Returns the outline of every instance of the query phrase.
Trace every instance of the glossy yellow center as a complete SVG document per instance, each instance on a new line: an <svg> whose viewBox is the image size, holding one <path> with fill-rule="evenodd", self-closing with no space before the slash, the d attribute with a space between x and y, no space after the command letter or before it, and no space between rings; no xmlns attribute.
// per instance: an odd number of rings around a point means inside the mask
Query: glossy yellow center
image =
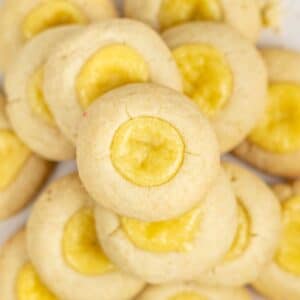
<svg viewBox="0 0 300 300"><path fill-rule="evenodd" d="M114 136L111 146L111 161L115 168L124 178L137 185L147 187L158 186L168 182L177 174L184 160L185 148L183 138L176 128L168 122L158 118L150 117L137 117L126 122L119 127Z"/></svg>
<svg viewBox="0 0 300 300"><path fill-rule="evenodd" d="M172 252L184 252L190 249L196 236L200 229L202 217L201 209L198 207L175 219L164 221L150 223L124 217L121 217L122 228L130 240L139 248L151 252L157 252L161 253Z"/></svg>
<svg viewBox="0 0 300 300"><path fill-rule="evenodd" d="M31 153L30 151L19 139L11 130L0 130L0 190L3 190L11 184L15 179L29 157Z"/></svg>
<svg viewBox="0 0 300 300"><path fill-rule="evenodd" d="M169 298L168 300L207 300L207 298L202 296L199 294L195 292L181 292Z"/></svg>
<svg viewBox="0 0 300 300"><path fill-rule="evenodd" d="M296 152L300 150L300 85L289 83L277 83L271 85L269 89L268 105L264 116L260 121L257 126L252 132L249 137L250 141L267 151L280 154L286 154Z"/></svg>
<svg viewBox="0 0 300 300"><path fill-rule="evenodd" d="M276 261L279 266L286 271L291 273L297 276L300 276L300 196L296 196L286 201L283 205L283 233L280 244L279 249L276 256Z"/></svg>
<svg viewBox="0 0 300 300"><path fill-rule="evenodd" d="M28 40L41 32L46 30L52 27L63 25L72 24L83 24L88 22L87 18L82 12L79 8L69 1L65 0L45 0L30 11L25 18L22 25L22 30L24 39Z"/></svg>
<svg viewBox="0 0 300 300"><path fill-rule="evenodd" d="M32 110L34 114L43 120L49 125L53 126L55 123L53 116L48 107L44 99L43 90L43 68L39 68L32 76L29 80L28 85L28 100Z"/></svg>
<svg viewBox="0 0 300 300"><path fill-rule="evenodd" d="M18 275L16 284L17 296L17 300L58 300L44 285L40 280L39 277L31 264L28 263L23 266L20 271Z"/></svg>
<svg viewBox="0 0 300 300"><path fill-rule="evenodd" d="M104 254L99 243L98 243L92 210L88 208L84 208L75 213L66 224L64 232L62 244L64 257L69 266L76 271L82 274L89 275L101 275L112 271L115 269L113 265Z"/></svg>
<svg viewBox="0 0 300 300"><path fill-rule="evenodd" d="M241 203L238 206L238 226L235 238L231 247L231 248L225 257L225 262L231 261L236 259L241 255L242 255L249 245L251 232L251 220L249 215L247 211Z"/></svg>
<svg viewBox="0 0 300 300"><path fill-rule="evenodd" d="M218 21L222 20L223 16L222 8L218 0L163 0L160 10L159 17L160 26L163 30L177 25L191 21L201 20L205 20Z"/></svg>
<svg viewBox="0 0 300 300"><path fill-rule="evenodd" d="M233 78L231 69L224 55L213 47L207 45L195 44L191 44L181 46L173 50L173 55L182 74L184 93L197 103L201 111L209 117L212 117L222 110L231 96L233 88Z"/></svg>
<svg viewBox="0 0 300 300"><path fill-rule="evenodd" d="M149 71L148 66L143 57L134 49L128 46L119 44L114 44L102 48L89 58L87 62L83 66L77 78L76 85L78 98L82 108L86 108L97 98L107 92L115 88L125 85L125 84L145 82L149 81Z"/></svg>

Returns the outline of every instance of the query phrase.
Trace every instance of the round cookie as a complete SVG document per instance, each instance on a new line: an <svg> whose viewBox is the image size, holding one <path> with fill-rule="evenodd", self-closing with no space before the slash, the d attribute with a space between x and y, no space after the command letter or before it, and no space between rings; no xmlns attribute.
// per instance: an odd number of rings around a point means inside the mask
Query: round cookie
<svg viewBox="0 0 300 300"><path fill-rule="evenodd" d="M213 183L219 171L219 152L215 135L207 120L203 117L194 104L182 95L171 89L151 84L131 84L108 93L97 100L86 112L83 119L79 130L77 146L77 162L80 177L91 196L102 206L119 214L145 221L156 221L170 219L190 210L201 201Z"/></svg>
<svg viewBox="0 0 300 300"><path fill-rule="evenodd" d="M264 115L245 141L235 150L235 154L247 162L264 171L273 175L293 178L300 176L300 54L292 51L279 49L263 49L262 54L265 60L268 70L270 79L269 86L269 92L267 108Z"/></svg>
<svg viewBox="0 0 300 300"><path fill-rule="evenodd" d="M21 230L3 246L0 256L0 295L1 299L10 300L31 300L36 299L59 300L53 293L49 291L45 285L41 281L29 259L26 248L26 234L24 230Z"/></svg>
<svg viewBox="0 0 300 300"><path fill-rule="evenodd" d="M181 72L183 80L184 93L192 99L210 120L215 130L223 153L230 151L240 143L253 128L263 114L266 104L267 79L266 68L256 48L227 25L207 22L194 22L172 28L162 35L171 50Z"/></svg>
<svg viewBox="0 0 300 300"><path fill-rule="evenodd" d="M61 129L70 140L76 142L78 123L83 113L92 102L100 96L113 89L130 83L149 82L149 81L178 90L182 89L180 74L169 50L159 35L150 28L142 23L131 20L121 19L115 19L101 22L90 26L75 38L64 43L51 55L45 68L45 79L44 84L46 100Z"/></svg>
<svg viewBox="0 0 300 300"><path fill-rule="evenodd" d="M183 23L187 23L193 21L212 21L226 23L233 27L243 35L252 41L256 41L258 37L261 28L261 24L258 6L256 1L250 0L193 0L189 1L183 0L125 0L125 16L140 20L161 31Z"/></svg>
<svg viewBox="0 0 300 300"><path fill-rule="evenodd" d="M300 233L299 227L300 221L300 181L287 184L282 184L274 186L274 190L281 201L282 206L283 224L283 230L281 240L275 256L272 263L265 268L257 280L254 284L255 289L271 300L280 300L284 299L293 300L298 300L300 297L300 247L299 237Z"/></svg>
<svg viewBox="0 0 300 300"><path fill-rule="evenodd" d="M239 217L238 228L236 232L234 241L229 252L225 256L222 262L207 272L200 275L198 281L202 284L213 286L241 286L253 282L259 275L263 269L272 259L279 241L281 230L281 215L280 206L278 200L267 185L257 177L241 167L231 163L225 163L224 166L233 186L234 192L239 205Z"/></svg>
<svg viewBox="0 0 300 300"><path fill-rule="evenodd" d="M75 155L75 150L73 146L62 134L56 125L55 120L44 99L43 82L44 66L50 53L57 44L82 30L81 26L60 26L60 27L48 30L35 37L21 49L5 75L5 87L8 99L8 103L6 109L12 125L17 133L28 146L35 152L47 159L55 161L60 161L72 159Z"/></svg>
<svg viewBox="0 0 300 300"><path fill-rule="evenodd" d="M195 300L251 300L250 294L246 289L242 288L231 289L229 288L217 288L207 287L195 284L189 283L183 283L179 284L174 284L154 286L150 286L146 288L143 292L136 300Z"/></svg>
<svg viewBox="0 0 300 300"><path fill-rule="evenodd" d="M73 174L60 179L48 187L40 197L34 208L28 224L27 240L28 252L33 264L43 280L62 300L128 300L133 298L144 286L143 282L119 271L105 256L97 240L92 209L92 200L82 186L77 175Z"/></svg>
<svg viewBox="0 0 300 300"><path fill-rule="evenodd" d="M117 12L111 0L28 0L24 1L14 0L4 0L0 12L0 69L5 71L9 65L14 59L16 54L24 44L26 42L39 33L53 27L70 24L84 24L101 20L107 18L117 17Z"/></svg>
<svg viewBox="0 0 300 300"><path fill-rule="evenodd" d="M229 181L222 170L206 198L197 206L188 212L174 219L151 223L120 216L99 206L95 209L96 229L104 250L114 263L125 271L153 284L161 283L193 280L205 271L218 263L229 249L234 237L237 225L236 210L236 202Z"/></svg>
<svg viewBox="0 0 300 300"><path fill-rule="evenodd" d="M5 99L0 95L0 220L5 219L15 214L27 204L32 199L46 179L52 168L52 164L42 159L38 156L32 153L15 134L12 130L5 114Z"/></svg>

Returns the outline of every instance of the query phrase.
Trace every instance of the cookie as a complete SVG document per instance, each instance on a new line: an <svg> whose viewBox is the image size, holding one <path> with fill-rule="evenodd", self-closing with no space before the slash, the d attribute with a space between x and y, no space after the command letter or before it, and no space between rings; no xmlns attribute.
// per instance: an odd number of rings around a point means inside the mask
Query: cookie
<svg viewBox="0 0 300 300"><path fill-rule="evenodd" d="M0 95L0 177L0 220L5 219L15 214L25 206L32 199L46 179L52 168L52 164L44 160L31 152L27 146L19 139L12 129L5 114L5 99Z"/></svg>
<svg viewBox="0 0 300 300"><path fill-rule="evenodd" d="M106 208L110 209L119 214L145 221L156 221L170 219L190 210L201 201L212 185L219 171L219 151L215 135L208 122L202 115L194 104L181 94L173 90L153 84L133 84L114 90L99 98L86 112L81 122L76 149L79 174L85 186L95 201Z"/></svg>
<svg viewBox="0 0 300 300"><path fill-rule="evenodd" d="M92 201L80 182L76 173L60 179L49 186L39 198L29 219L27 236L28 252L33 264L43 280L62 300L123 300L132 299L144 286L143 282L122 272L105 256L100 245L97 240L94 222Z"/></svg>
<svg viewBox="0 0 300 300"><path fill-rule="evenodd" d="M60 161L73 159L75 155L75 150L72 144L65 138L56 125L55 120L44 99L43 83L44 71L44 66L51 51L64 40L77 33L82 29L80 26L60 26L60 27L48 30L35 37L21 49L6 74L5 81L5 87L8 99L8 103L6 109L12 125L14 129L26 144L36 153L49 160Z"/></svg>
<svg viewBox="0 0 300 300"><path fill-rule="evenodd" d="M260 9L261 17L261 21L263 26L269 28L271 28L276 30L280 30L281 25L282 21L282 0L255 0L259 2L258 3Z"/></svg>
<svg viewBox="0 0 300 300"><path fill-rule="evenodd" d="M248 137L235 151L236 155L252 165L270 174L285 177L296 177L300 176L300 54L292 51L280 49L263 49L262 52L264 58L269 72L269 88L267 108L264 115L256 125L256 128L252 131Z"/></svg>
<svg viewBox="0 0 300 300"><path fill-rule="evenodd" d="M210 270L199 277L199 282L206 285L215 286L233 286L238 287L253 282L259 275L265 266L271 262L279 241L281 230L281 213L279 201L268 186L260 179L241 167L231 163L225 163L224 166L233 186L234 192L239 205L239 222L234 241L229 252L225 256L222 262Z"/></svg>
<svg viewBox="0 0 300 300"><path fill-rule="evenodd" d="M183 81L184 93L192 99L210 120L216 132L222 152L228 152L241 143L263 114L266 104L267 80L267 72L260 55L254 46L228 26L221 24L205 22L195 22L179 26L164 32L163 37L170 48L181 72Z"/></svg>
<svg viewBox="0 0 300 300"><path fill-rule="evenodd" d="M159 35L150 28L139 22L123 19L115 19L101 22L90 26L79 35L61 45L50 57L45 67L44 87L46 100L57 121L59 126L66 136L75 143L80 119L83 113L96 98L113 89L130 83L147 82L153 82L181 91L181 80L179 72L169 50Z"/></svg>
<svg viewBox="0 0 300 300"><path fill-rule="evenodd" d="M274 186L274 190L281 201L282 206L283 226L283 232L277 252L272 263L265 268L257 280L254 284L255 289L271 300L281 300L283 299L296 300L300 298L300 245L299 238L300 232L299 228L300 220L300 180L292 183L282 184Z"/></svg>
<svg viewBox="0 0 300 300"><path fill-rule="evenodd" d="M261 27L259 9L256 1L250 0L193 0L189 1L183 0L125 0L125 16L143 21L156 29L162 31L181 24L193 21L210 21L226 23L234 28L244 36L252 41L256 41L258 37Z"/></svg>
<svg viewBox="0 0 300 300"><path fill-rule="evenodd" d="M117 17L117 13L112 1L108 0L28 0L24 1L14 0L5 0L0 12L0 70L5 71L13 60L20 49L26 42L39 33L53 27L71 24L85 24L98 21L107 18Z"/></svg>

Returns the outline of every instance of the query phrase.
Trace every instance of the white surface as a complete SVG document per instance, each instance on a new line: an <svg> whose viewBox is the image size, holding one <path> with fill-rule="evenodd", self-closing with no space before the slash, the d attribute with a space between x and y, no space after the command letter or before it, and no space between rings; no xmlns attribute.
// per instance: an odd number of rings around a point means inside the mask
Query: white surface
<svg viewBox="0 0 300 300"><path fill-rule="evenodd" d="M274 46L285 47L296 50L300 50L300 0L283 0L283 7L284 21L282 31L279 33L275 33L268 31L264 32L261 39L259 43L260 46L267 46L269 45ZM0 245L19 228L25 224L30 208L28 208L22 212L18 215L12 218L7 221L0 223ZM48 182L50 182L57 178L62 176L76 169L74 162L66 162L58 166ZM264 176L265 180L272 181L277 180L272 178ZM119 3L123 0L115 0ZM256 297L254 299L260 299L262 298ZM2 0L0 0L1 4Z"/></svg>

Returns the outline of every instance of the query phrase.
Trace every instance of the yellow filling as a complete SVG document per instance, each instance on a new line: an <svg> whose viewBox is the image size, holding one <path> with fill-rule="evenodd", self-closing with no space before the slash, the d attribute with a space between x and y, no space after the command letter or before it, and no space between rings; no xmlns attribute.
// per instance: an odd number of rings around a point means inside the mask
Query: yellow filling
<svg viewBox="0 0 300 300"><path fill-rule="evenodd" d="M124 178L137 185L147 187L159 186L168 182L177 174L184 160L185 147L183 139L178 130L168 122L158 118L150 117L138 117L128 121L121 125L114 135L111 147L111 161L115 168Z"/></svg>
<svg viewBox="0 0 300 300"><path fill-rule="evenodd" d="M296 276L300 276L300 196L296 196L286 201L283 205L283 232L280 244L279 249L276 256L276 261L279 266L286 271L291 273Z"/></svg>
<svg viewBox="0 0 300 300"><path fill-rule="evenodd" d="M183 83L184 93L197 103L201 111L209 117L212 117L222 110L231 96L233 88L233 78L231 69L224 55L216 49L208 45L194 44L180 46L172 51L183 78Z"/></svg>
<svg viewBox="0 0 300 300"><path fill-rule="evenodd" d="M202 296L199 294L195 292L183 292L169 298L168 300L207 300L207 298Z"/></svg>
<svg viewBox="0 0 300 300"><path fill-rule="evenodd" d="M18 275L16 284L17 294L17 299L20 300L55 300L57 299L44 285L40 280L39 277L31 264L28 263L23 266L20 271Z"/></svg>
<svg viewBox="0 0 300 300"><path fill-rule="evenodd" d="M92 210L88 208L84 208L73 215L67 223L65 227L62 244L64 257L69 266L77 272L87 275L101 275L112 271L116 268L113 265L104 254L99 243L98 243Z"/></svg>
<svg viewBox="0 0 300 300"><path fill-rule="evenodd" d="M29 12L22 24L22 29L23 35L26 40L30 39L39 33L48 29L52 27L69 24L82 24L87 23L88 20L78 7L66 0L48 0L44 1Z"/></svg>
<svg viewBox="0 0 300 300"><path fill-rule="evenodd" d="M145 82L149 81L149 72L147 64L141 55L134 49L125 45L118 44L114 44L102 48L92 56L83 66L77 78L76 87L79 102L84 109L88 107L96 98L113 89L127 84L134 83Z"/></svg>
<svg viewBox="0 0 300 300"><path fill-rule="evenodd" d="M159 17L160 26L163 30L171 27L177 25L191 21L201 20L205 20L218 21L222 20L223 16L222 8L218 0L163 0L160 10Z"/></svg>
<svg viewBox="0 0 300 300"><path fill-rule="evenodd" d="M29 157L31 153L30 151L21 141L11 130L0 130L0 190L3 190L11 184L15 179Z"/></svg>
<svg viewBox="0 0 300 300"><path fill-rule="evenodd" d="M150 223L124 217L121 217L121 224L124 231L130 240L139 248L147 251L163 253L176 251L177 252L183 252L189 250L199 230L202 218L201 209L199 208L194 209L175 219L164 221Z"/></svg>
<svg viewBox="0 0 300 300"><path fill-rule="evenodd" d="M238 227L235 238L230 250L229 251L225 257L225 262L231 261L236 259L245 251L248 246L250 241L251 227L251 221L247 211L241 203L238 206Z"/></svg>
<svg viewBox="0 0 300 300"><path fill-rule="evenodd" d="M43 68L39 68L32 76L29 81L28 86L28 95L29 103L34 114L49 124L47 125L55 125L55 122L53 116L48 107L44 99L43 90Z"/></svg>
<svg viewBox="0 0 300 300"><path fill-rule="evenodd" d="M289 83L277 83L270 85L269 90L268 105L264 116L260 121L257 126L252 132L249 137L250 141L267 151L280 154L292 153L300 150L300 85Z"/></svg>

